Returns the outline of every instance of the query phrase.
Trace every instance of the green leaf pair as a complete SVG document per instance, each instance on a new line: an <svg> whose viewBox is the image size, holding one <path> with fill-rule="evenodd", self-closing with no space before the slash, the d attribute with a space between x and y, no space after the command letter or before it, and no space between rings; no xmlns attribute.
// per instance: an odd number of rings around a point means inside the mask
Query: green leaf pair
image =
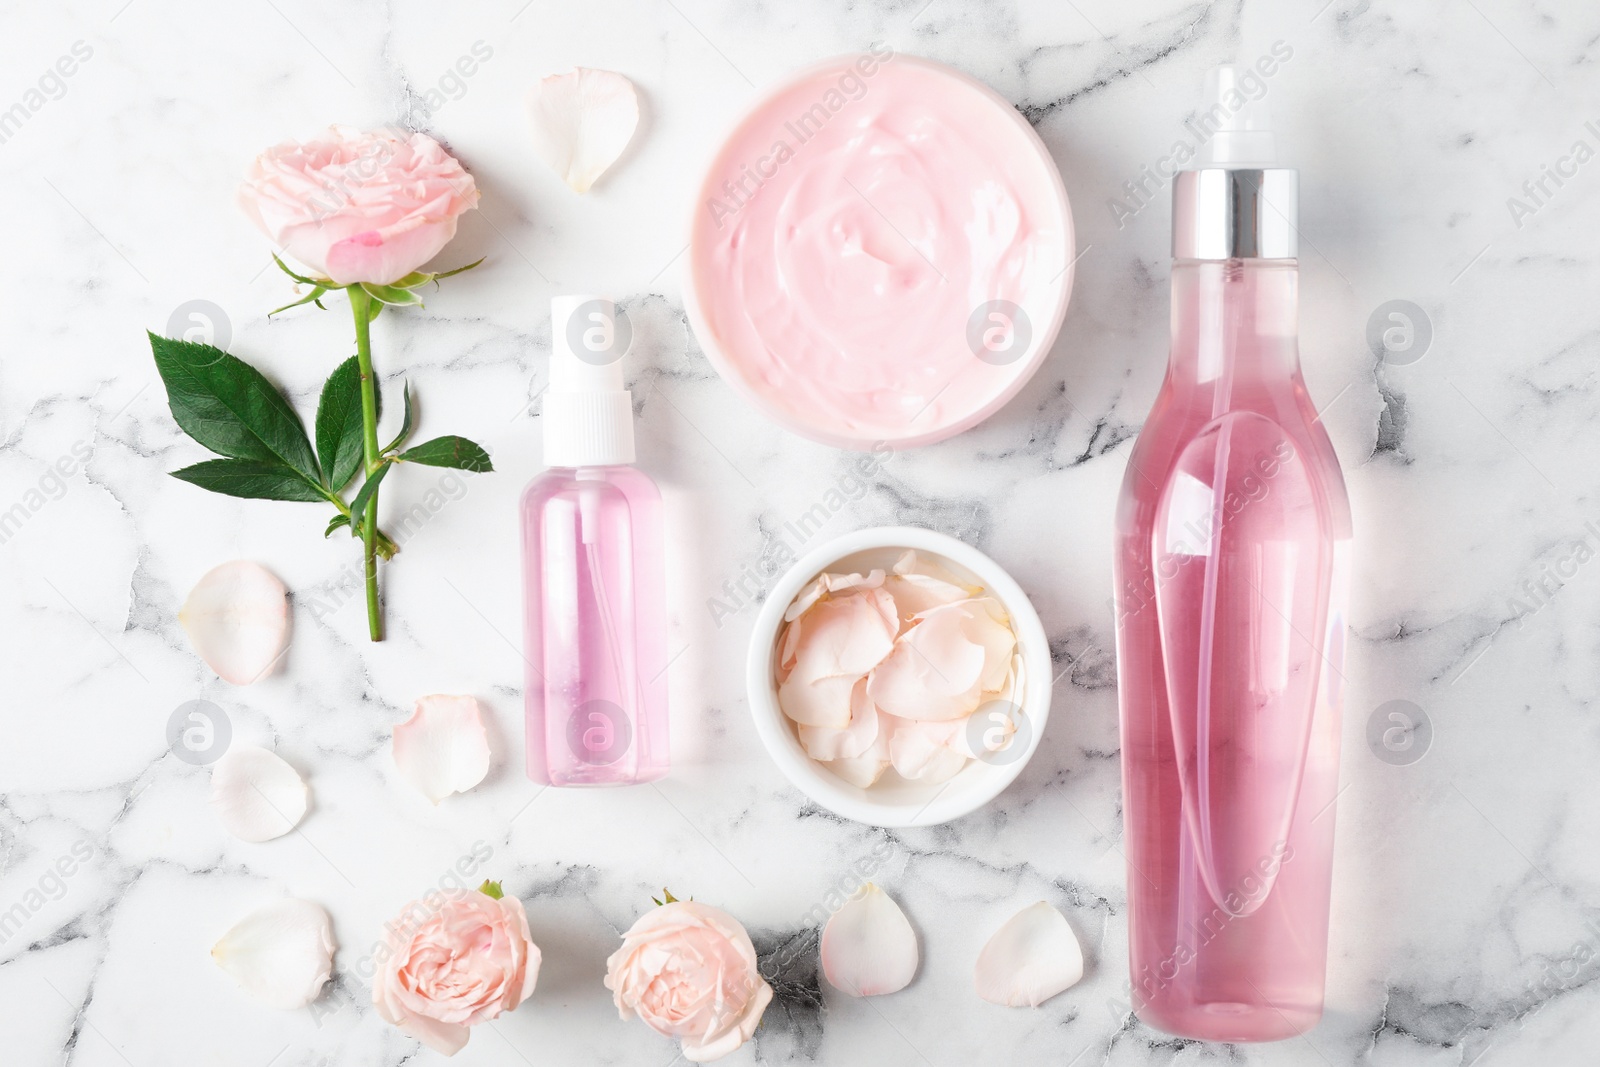
<svg viewBox="0 0 1600 1067"><path fill-rule="evenodd" d="M325 536L344 526L359 536L365 505L393 463L406 462L478 472L492 471L492 463L484 448L465 438L449 434L397 452L410 436L414 421L413 397L408 384L404 389L404 413L399 434L382 449L382 462L361 486L347 510L340 495L362 468L363 417L359 365L354 355L339 365L323 385L315 418L315 451L298 416L279 389L246 362L210 345L171 339L150 333L149 338L175 421L189 436L220 456L173 472L175 477L211 491L242 498L334 503L341 510L328 525Z"/></svg>
<svg viewBox="0 0 1600 1067"><path fill-rule="evenodd" d="M208 461L174 472L176 477L227 495L309 502L328 498L323 472L299 418L280 391L250 365L212 346L162 337L149 333L157 369L167 389L170 409L176 422L189 436L224 459Z"/></svg>

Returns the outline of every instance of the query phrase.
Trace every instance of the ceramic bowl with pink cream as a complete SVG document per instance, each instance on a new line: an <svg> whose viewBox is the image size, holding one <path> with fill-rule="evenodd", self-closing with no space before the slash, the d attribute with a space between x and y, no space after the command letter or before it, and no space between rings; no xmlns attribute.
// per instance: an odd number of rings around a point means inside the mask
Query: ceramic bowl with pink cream
<svg viewBox="0 0 1600 1067"><path fill-rule="evenodd" d="M1045 146L1014 106L979 82L941 63L894 53L881 44L872 51L833 59L802 71L763 95L726 136L698 189L691 228L685 299L690 320L714 367L737 391L790 431L836 447L915 446L945 439L984 420L1011 399L1042 363L1059 329L1071 289L1074 235L1064 184Z"/></svg>

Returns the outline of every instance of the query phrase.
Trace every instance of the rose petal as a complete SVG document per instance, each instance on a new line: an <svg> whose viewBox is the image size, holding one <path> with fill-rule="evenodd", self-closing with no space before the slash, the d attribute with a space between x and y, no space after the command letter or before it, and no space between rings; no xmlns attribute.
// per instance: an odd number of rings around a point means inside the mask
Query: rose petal
<svg viewBox="0 0 1600 1067"><path fill-rule="evenodd" d="M490 751L478 701L470 696L431 695L419 699L412 717L394 728L392 750L394 762L403 777L435 804L451 794L465 792L483 780L489 769Z"/></svg>
<svg viewBox="0 0 1600 1067"><path fill-rule="evenodd" d="M623 152L635 132L640 112L633 83L618 73L579 67L568 73L545 77L528 95L527 106L532 122L534 148L543 160L574 190L584 194Z"/></svg>
<svg viewBox="0 0 1600 1067"><path fill-rule="evenodd" d="M212 768L210 802L226 830L240 839L251 842L263 842L286 834L296 826L307 810L309 790L297 771L273 752L257 746L234 746L219 759Z"/></svg>
<svg viewBox="0 0 1600 1067"><path fill-rule="evenodd" d="M919 956L915 933L901 908L875 884L868 882L862 891L832 915L824 928L820 949L821 964L829 983L843 992L858 997L894 993L909 984L916 972Z"/></svg>
<svg viewBox="0 0 1600 1067"><path fill-rule="evenodd" d="M980 597L971 601L972 605L983 610L969 614L968 636L983 647L985 652L985 666L980 682L981 689L986 692L996 691L1002 688L1011 669L1017 642L1007 614L997 600L989 597Z"/></svg>
<svg viewBox="0 0 1600 1067"><path fill-rule="evenodd" d="M849 724L841 729L800 724L797 731L802 746L811 758L823 761L860 756L868 750L879 735L879 722L877 713L866 693L866 681L862 679L856 682L851 695L851 712Z"/></svg>
<svg viewBox="0 0 1600 1067"><path fill-rule="evenodd" d="M979 591L979 587L963 586L941 569L918 557L916 553L908 549L894 566L892 575L885 580L885 588L895 599L904 630L916 616L936 607L972 597Z"/></svg>
<svg viewBox="0 0 1600 1067"><path fill-rule="evenodd" d="M970 603L958 602L923 613L916 625L897 639L893 650L872 673L868 692L879 709L903 718L938 721L958 718L970 713L977 705L985 662L985 649L968 637Z"/></svg>
<svg viewBox="0 0 1600 1067"><path fill-rule="evenodd" d="M302 1008L314 1001L331 974L331 960L335 948L329 916L320 905L292 897L261 908L237 923L212 947L211 956L248 993L272 1007L288 1010Z"/></svg>
<svg viewBox="0 0 1600 1067"><path fill-rule="evenodd" d="M949 780L965 766L968 757L956 747L965 729L967 719L933 722L899 719L894 725L889 747L890 757L897 772L904 778L935 784Z"/></svg>
<svg viewBox="0 0 1600 1067"><path fill-rule="evenodd" d="M898 625L894 603L880 588L822 600L792 624L801 628L793 674L803 683L836 676L861 677L883 660L893 647Z"/></svg>
<svg viewBox="0 0 1600 1067"><path fill-rule="evenodd" d="M211 570L193 587L177 615L197 653L221 678L235 685L247 685L270 672L286 647L289 629L287 591L279 580L260 565L247 561L230 561Z"/></svg>
<svg viewBox="0 0 1600 1067"><path fill-rule="evenodd" d="M999 606L991 598L975 598L942 605L917 616L915 625L897 638L894 649L872 673L868 691L879 709L904 718L933 721L955 719L970 714L978 705L983 693L1003 686L1016 642Z"/></svg>
<svg viewBox="0 0 1600 1067"><path fill-rule="evenodd" d="M840 593L859 588L876 588L884 585L885 577L883 570L874 570L865 575L857 573L847 574L834 574L826 573L819 575L804 588L785 612L784 621L789 622L806 612L827 593Z"/></svg>
<svg viewBox="0 0 1600 1067"><path fill-rule="evenodd" d="M781 678L778 690L778 705L790 719L802 725L844 729L851 722L851 697L856 681L867 674L893 649L897 624L893 601L879 588L870 588L821 601L791 623L782 642L787 656L792 657L792 666Z"/></svg>
<svg viewBox="0 0 1600 1067"><path fill-rule="evenodd" d="M891 765L889 760L880 758L870 752L861 756L842 758L827 762L825 766L833 774L850 784L864 789L873 786Z"/></svg>
<svg viewBox="0 0 1600 1067"><path fill-rule="evenodd" d="M979 996L992 1003L1009 1006L1036 1006L1078 982L1083 975L1084 963L1080 944L1066 918L1046 902L1041 900L1021 910L998 929L979 954L975 970L975 982Z"/></svg>

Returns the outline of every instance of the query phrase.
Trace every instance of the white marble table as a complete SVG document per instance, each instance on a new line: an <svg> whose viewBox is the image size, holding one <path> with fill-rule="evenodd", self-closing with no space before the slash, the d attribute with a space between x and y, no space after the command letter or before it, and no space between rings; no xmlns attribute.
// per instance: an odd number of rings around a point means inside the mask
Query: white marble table
<svg viewBox="0 0 1600 1067"><path fill-rule="evenodd" d="M0 908L25 912L0 947L0 1063L15 1065L389 1065L436 1060L375 1017L355 970L391 913L480 841L493 873L526 902L546 964L533 1000L473 1037L459 1064L669 1063L676 1047L616 1015L599 980L617 937L661 886L729 908L770 948L804 932L800 916L884 841L894 854L873 876L901 900L922 934L923 969L909 990L870 1002L839 997L799 965L754 1041L727 1063L1560 1065L1593 1062L1600 1031L1600 756L1597 580L1600 314L1600 162L1566 162L1577 140L1600 148L1600 10L1575 2L1247 4L1005 3L752 3L730 0L543 0L378 6L277 1L99 0L11 6L0 41L5 300L0 301L0 511L14 516L0 547ZM896 521L938 528L984 548L1020 580L1044 617L1061 673L1047 736L1020 780L985 811L940 828L888 834L812 807L774 771L747 719L741 673L751 607L716 625L706 603L845 471L847 456L776 430L715 377L684 320L678 275L691 182L718 133L761 84L811 60L876 42L955 63L1017 103L1051 147L1073 198L1083 256L1064 332L1038 377L994 419L953 441L895 456L819 536ZM1159 385L1166 345L1168 190L1141 207L1125 190L1179 140L1207 65L1258 56L1277 40L1293 49L1269 88L1287 154L1303 168L1303 360L1350 481L1359 548L1327 1017L1301 1041L1237 1049L1169 1039L1129 1018L1110 587L1110 516L1129 446ZM224 309L233 351L265 367L309 410L322 375L351 349L345 315L306 310L266 320L290 289L233 203L233 186L255 151L333 122L410 124L447 142L485 191L445 264L488 255L485 267L376 327L377 362L392 390L408 375L425 398L424 433L465 432L491 447L497 468L445 501L386 574L390 640L369 645L358 601L326 611L353 547L321 538L314 507L216 498L165 475L202 454L172 426L144 337L193 299ZM624 297L638 336L633 372L643 463L665 486L672 510L673 774L655 789L540 792L522 776L516 498L541 463L537 418L552 293L589 289ZM227 838L207 808L208 773L170 754L164 729L175 706L202 697L226 709L236 739L270 743L308 777L316 799L299 833L262 846ZM535 78L576 64L622 70L642 88L648 113L636 145L592 195L579 199L533 158L519 101ZM248 689L222 684L193 656L173 613L203 571L234 557L262 560L293 589L295 638L285 671ZM241 914L286 893L324 902L336 922L339 980L315 1012L280 1013L251 1002L208 959L209 945ZM1031 1012L990 1007L971 992L974 954L999 921L1041 896L1068 915L1090 958L1082 985ZM476 693L493 712L496 762L484 786L432 808L395 775L387 735L420 694ZM1395 298L1426 309L1432 344L1415 363L1380 366L1364 339L1369 315ZM1367 742L1369 717L1391 699L1425 708L1434 733L1420 762L1380 758ZM385 485L386 509L420 499L431 479L408 470ZM47 870L77 844L91 858L37 896ZM445 75L480 40L493 55L458 86ZM81 41L90 53L60 82L38 79ZM1522 186L1556 167L1570 174L1533 200Z"/></svg>

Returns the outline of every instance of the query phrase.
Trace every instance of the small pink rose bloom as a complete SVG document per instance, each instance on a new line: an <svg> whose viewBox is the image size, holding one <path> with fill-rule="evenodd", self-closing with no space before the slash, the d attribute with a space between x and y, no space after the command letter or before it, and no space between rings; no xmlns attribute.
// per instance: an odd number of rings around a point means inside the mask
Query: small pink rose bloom
<svg viewBox="0 0 1600 1067"><path fill-rule="evenodd" d="M623 946L608 959L604 984L612 992L622 1020L635 1015L660 1034L681 1040L683 1057L698 1064L715 1060L735 1051L751 1037L774 993L758 972L756 954L748 934L737 920L717 908L687 900L660 905L640 918L624 936Z"/></svg>
<svg viewBox="0 0 1600 1067"><path fill-rule="evenodd" d="M453 1055L467 1044L470 1027L516 1008L534 990L542 955L531 938L522 902L512 897L495 899L477 890L456 898L435 893L409 905L387 928L387 943L378 949L371 995L380 1016L443 1055Z"/></svg>
<svg viewBox="0 0 1600 1067"><path fill-rule="evenodd" d="M359 282L390 284L429 262L455 236L458 216L475 207L480 196L471 175L434 140L417 132L402 139L388 130L365 133L337 124L317 138L304 143L286 142L264 152L252 163L239 193L240 206L264 233L295 259L341 286Z"/></svg>

